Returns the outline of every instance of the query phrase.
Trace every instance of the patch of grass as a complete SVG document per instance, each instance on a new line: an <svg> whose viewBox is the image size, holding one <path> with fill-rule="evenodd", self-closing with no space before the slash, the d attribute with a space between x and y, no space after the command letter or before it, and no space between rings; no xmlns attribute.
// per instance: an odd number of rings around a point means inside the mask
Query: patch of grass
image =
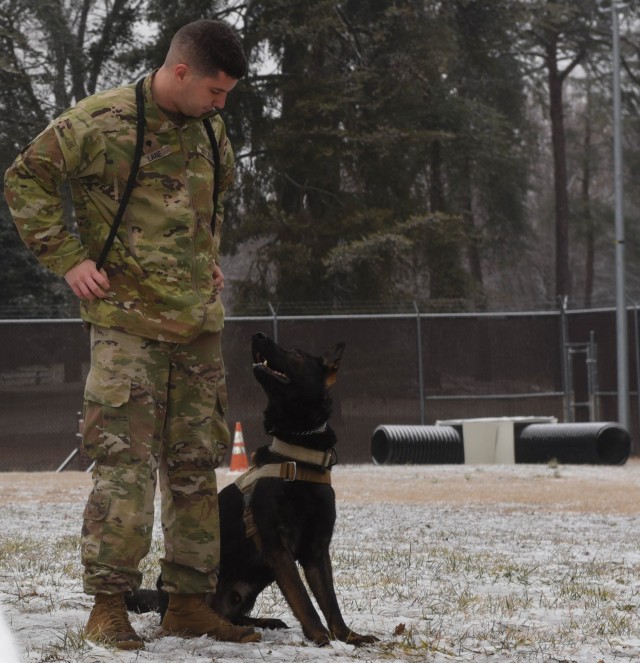
<svg viewBox="0 0 640 663"><path fill-rule="evenodd" d="M83 628L76 629L67 629L53 633L53 641L41 647L34 646L27 648L26 653L30 661L35 661L42 663L62 662L67 663L71 660L78 661L88 660L91 652L91 648L87 643ZM93 656L92 660L97 660Z"/></svg>
<svg viewBox="0 0 640 663"><path fill-rule="evenodd" d="M36 612L50 612L60 607L63 602L62 597L80 589L81 579L81 570L79 558L79 539L75 536L65 536L55 539L37 539L24 536L4 538L0 544L0 582L3 586L3 591L9 602L19 606L23 611Z"/></svg>
<svg viewBox="0 0 640 663"><path fill-rule="evenodd" d="M545 507L508 505L389 505L342 505L332 549L335 586L345 620L356 632L376 634L382 641L362 649L334 648L332 656L365 661L409 661L488 658L513 661L550 660L630 660L640 638L640 565L637 561L638 518L601 514L558 514ZM78 537L65 536L55 539L33 527L26 535L0 540L0 595L24 624L35 613L47 614L50 631L27 649L28 661L87 663L113 660L115 652L99 652L83 640L83 629L59 628L70 619L56 613L89 604L82 592ZM319 650L308 644L276 584L261 593L254 611L255 616L281 618L292 630L271 636L274 655L281 646L294 648L288 661L327 661L330 648ZM141 567L145 587L154 587L163 551L162 540L156 538ZM222 654L219 644L209 650L202 642L190 641L179 648L186 660L215 660ZM156 618L148 622L148 637L155 638ZM547 477L557 468L542 468ZM468 476L476 482L480 474L474 473Z"/></svg>

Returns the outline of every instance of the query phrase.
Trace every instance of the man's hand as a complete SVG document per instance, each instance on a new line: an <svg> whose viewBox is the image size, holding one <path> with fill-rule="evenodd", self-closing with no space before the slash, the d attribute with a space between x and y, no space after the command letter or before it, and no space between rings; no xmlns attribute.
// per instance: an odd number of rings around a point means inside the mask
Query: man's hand
<svg viewBox="0 0 640 663"><path fill-rule="evenodd" d="M97 271L95 261L87 259L67 272L64 277L76 296L85 300L91 301L97 298L104 298L108 296L108 291L110 284L106 273L104 269Z"/></svg>
<svg viewBox="0 0 640 663"><path fill-rule="evenodd" d="M214 263L213 272L213 279L214 285L219 292L224 288L224 276L219 265Z"/></svg>

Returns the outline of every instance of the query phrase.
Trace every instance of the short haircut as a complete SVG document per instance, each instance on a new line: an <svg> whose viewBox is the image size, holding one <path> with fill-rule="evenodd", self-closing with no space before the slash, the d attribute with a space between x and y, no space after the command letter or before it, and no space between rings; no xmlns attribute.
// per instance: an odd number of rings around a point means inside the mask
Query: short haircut
<svg viewBox="0 0 640 663"><path fill-rule="evenodd" d="M187 24L178 30L172 40L166 60L172 63L183 62L199 74L206 76L215 75L221 71L237 80L245 76L248 69L246 57L239 39L234 31L224 22L204 19Z"/></svg>

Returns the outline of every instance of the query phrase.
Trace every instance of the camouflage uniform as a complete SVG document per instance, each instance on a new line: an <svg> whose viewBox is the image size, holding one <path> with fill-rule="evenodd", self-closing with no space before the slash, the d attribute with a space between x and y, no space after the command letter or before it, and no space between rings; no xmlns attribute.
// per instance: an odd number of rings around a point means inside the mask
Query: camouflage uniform
<svg viewBox="0 0 640 663"><path fill-rule="evenodd" d="M218 520L215 468L219 456L224 455L228 444L229 432L224 421L226 394L219 333L204 333L187 345L151 340L102 327L91 326L92 363L85 389L85 448L89 457L95 460L94 487L85 510L82 547L86 592L116 593L138 587L142 579L136 567L149 550L154 511L155 476L159 469L162 500L162 519L166 556L162 561L163 580L169 589L184 594L214 590L219 557Z"/></svg>
<svg viewBox="0 0 640 663"><path fill-rule="evenodd" d="M107 298L81 302L82 318L91 324L91 367L85 390L84 445L96 462L94 486L85 511L82 548L87 593L114 593L139 586L138 564L150 547L156 473L160 469L165 557L162 570L169 589L183 593L210 591L215 584L218 561L218 515L214 468L230 443L225 417L226 399L220 339L225 314L211 274L219 252L219 232L211 233L213 158L202 118L186 118L180 125L167 118L152 100L150 74L144 84L146 126L140 171L125 215L105 266L111 285ZM19 232L29 248L44 265L61 276L87 258L96 260L105 242L131 167L136 137L135 91L133 85L90 96L52 122L18 157L5 176L5 194ZM221 156L221 192L216 225L221 225L224 192L233 180L233 154L220 117L211 117ZM79 238L66 230L58 187L69 181L78 225Z"/></svg>

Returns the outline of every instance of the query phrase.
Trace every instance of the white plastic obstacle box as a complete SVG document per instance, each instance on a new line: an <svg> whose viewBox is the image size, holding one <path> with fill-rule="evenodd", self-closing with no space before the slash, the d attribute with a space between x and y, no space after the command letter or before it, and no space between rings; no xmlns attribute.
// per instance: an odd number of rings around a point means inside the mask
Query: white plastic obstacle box
<svg viewBox="0 0 640 663"><path fill-rule="evenodd" d="M544 417L512 417L445 420L439 420L435 422L435 426L447 426L452 427L461 432L465 464L514 464L516 460L515 444L516 440L516 431L532 424L557 424L557 418L549 415Z"/></svg>

